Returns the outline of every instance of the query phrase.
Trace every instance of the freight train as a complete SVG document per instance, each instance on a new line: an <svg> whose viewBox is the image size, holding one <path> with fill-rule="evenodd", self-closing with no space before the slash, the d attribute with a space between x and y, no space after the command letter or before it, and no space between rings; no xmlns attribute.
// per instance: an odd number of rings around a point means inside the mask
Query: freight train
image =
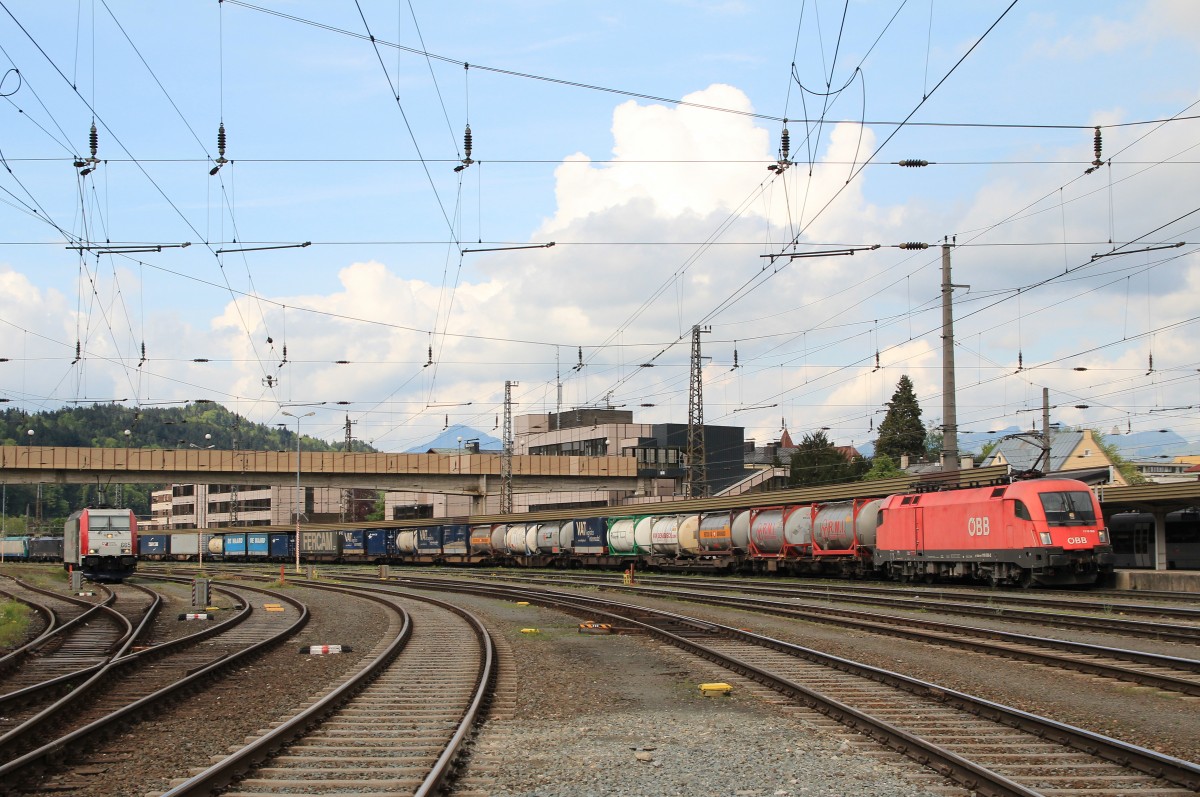
<svg viewBox="0 0 1200 797"><path fill-rule="evenodd" d="M1113 571L1114 556L1097 499L1083 483L1066 479L1041 479L954 490L891 495L885 498L796 504L769 504L750 508L692 513L589 515L572 519L531 521L516 515L494 523L449 522L407 527L301 531L301 559L310 562L483 565L566 568L595 567L691 571L875 577L904 581L958 579L1017 585L1090 585L1107 579ZM291 532L213 534L205 556L228 561L291 561L295 555ZM195 553L173 552L178 534L166 535L164 558L196 559Z"/></svg>
<svg viewBox="0 0 1200 797"><path fill-rule="evenodd" d="M135 571L137 563L137 524L135 515L128 509L94 508L89 507L72 513L64 524L63 552L62 560L65 570L82 572L84 578L94 581L120 582Z"/></svg>
<svg viewBox="0 0 1200 797"><path fill-rule="evenodd" d="M63 537L55 537L37 536L33 537L21 536L0 538L0 557L5 561L62 562L63 557Z"/></svg>

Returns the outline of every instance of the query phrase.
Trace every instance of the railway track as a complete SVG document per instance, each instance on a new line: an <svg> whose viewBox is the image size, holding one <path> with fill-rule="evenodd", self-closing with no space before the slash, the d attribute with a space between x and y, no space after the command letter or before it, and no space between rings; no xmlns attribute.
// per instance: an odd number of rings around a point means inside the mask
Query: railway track
<svg viewBox="0 0 1200 797"><path fill-rule="evenodd" d="M6 672L4 691L0 698L0 756L8 758L29 747L37 729L70 703L59 699L93 676L134 640L135 626L151 620L158 607L158 596L141 588L124 586L102 587L98 601L90 601L17 582L7 592L28 602L37 601L51 618L44 633L0 661ZM113 608L122 595L122 612Z"/></svg>
<svg viewBox="0 0 1200 797"><path fill-rule="evenodd" d="M723 625L693 619L677 614L570 593L510 586L449 583L441 579L408 579L403 582L427 588L463 591L511 600L526 600L622 628L648 634L773 688L983 795L1061 794L1076 797L1133 793L1172 797L1200 792L1200 766L929 683Z"/></svg>
<svg viewBox="0 0 1200 797"><path fill-rule="evenodd" d="M259 797L270 794L369 794L374 795L433 794L445 780L480 714L495 677L495 653L489 636L481 623L465 611L428 597L371 589L367 596L394 611L391 637L382 641L359 673L309 707L207 769L172 787L162 797L179 797L220 793L226 797ZM306 584L310 587L335 590L361 596L365 589Z"/></svg>
<svg viewBox="0 0 1200 797"><path fill-rule="evenodd" d="M1184 623L1172 623L1131 620L1116 616L1108 604L1082 604L1077 601L1041 602L1041 610L1026 609L1000 594L993 596L977 595L969 601L947 600L936 594L927 599L922 591L891 590L886 588L865 592L859 588L812 587L788 585L766 586L761 582L685 579L639 576L639 583L644 587L652 585L685 585L691 589L747 595L764 595L782 599L831 604L836 601L839 607L854 604L883 607L894 610L931 611L944 614L1000 619L1107 634L1159 640L1184 644L1200 644L1200 610L1184 607L1166 607ZM503 580L524 580L547 584L574 585L592 585L608 589L627 589L622 581L615 576L516 574L507 572L480 574ZM1158 608L1124 604L1118 611L1125 614L1153 614ZM1088 611L1084 614L1065 613L1067 609Z"/></svg>
<svg viewBox="0 0 1200 797"><path fill-rule="evenodd" d="M67 695L0 737L0 792L8 793L52 767L59 779L71 780L71 766L59 767L60 762L119 728L124 723L136 721L142 713L251 655L296 633L308 619L305 605L288 597L245 586L238 591L225 590L243 608L225 620L195 633L133 652L131 648L138 635L131 635L104 664L94 669ZM247 592L267 596L284 609L280 613L256 610Z"/></svg>

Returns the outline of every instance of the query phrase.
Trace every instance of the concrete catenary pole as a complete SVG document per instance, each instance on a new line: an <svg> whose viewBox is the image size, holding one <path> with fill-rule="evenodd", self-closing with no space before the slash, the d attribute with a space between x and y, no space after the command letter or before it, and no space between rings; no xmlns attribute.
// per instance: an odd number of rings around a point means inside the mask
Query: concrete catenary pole
<svg viewBox="0 0 1200 797"><path fill-rule="evenodd" d="M951 280L951 264L950 251L953 243L944 240L942 247L942 297L943 411L943 437L941 453L943 471L956 471L960 468L957 435L956 400L952 291L955 286Z"/></svg>

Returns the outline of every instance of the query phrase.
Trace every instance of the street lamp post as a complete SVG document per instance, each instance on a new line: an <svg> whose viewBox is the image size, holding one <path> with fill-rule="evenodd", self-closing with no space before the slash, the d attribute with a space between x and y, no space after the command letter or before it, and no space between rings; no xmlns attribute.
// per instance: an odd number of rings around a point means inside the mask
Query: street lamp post
<svg viewBox="0 0 1200 797"><path fill-rule="evenodd" d="M301 547L300 526L301 466L300 455L301 451L300 444L300 424L301 418L308 417L315 415L315 410L298 416L281 409L283 415L295 418L296 422L297 449L296 492L294 505L295 523L295 569L298 574L301 569Z"/></svg>

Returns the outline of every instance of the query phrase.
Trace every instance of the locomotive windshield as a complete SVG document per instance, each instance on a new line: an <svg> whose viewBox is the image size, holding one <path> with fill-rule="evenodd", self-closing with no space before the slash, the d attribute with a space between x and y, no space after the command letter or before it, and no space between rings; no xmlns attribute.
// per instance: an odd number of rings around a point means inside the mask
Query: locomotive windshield
<svg viewBox="0 0 1200 797"><path fill-rule="evenodd" d="M126 530L130 529L129 517L127 514L115 515L101 515L93 514L89 516L89 527L95 530L103 529Z"/></svg>
<svg viewBox="0 0 1200 797"><path fill-rule="evenodd" d="M1096 519L1091 494L1086 491L1074 491L1070 492L1048 492L1039 494L1049 526L1068 526L1095 525Z"/></svg>

